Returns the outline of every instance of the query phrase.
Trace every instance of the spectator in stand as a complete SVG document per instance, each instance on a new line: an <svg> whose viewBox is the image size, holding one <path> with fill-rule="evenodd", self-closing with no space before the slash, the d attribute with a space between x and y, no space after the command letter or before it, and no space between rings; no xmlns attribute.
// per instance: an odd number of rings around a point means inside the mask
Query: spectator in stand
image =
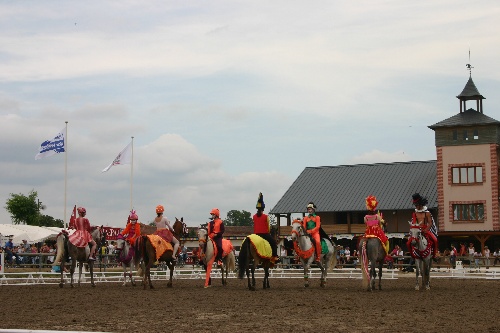
<svg viewBox="0 0 500 333"><path fill-rule="evenodd" d="M450 257L450 263L453 269L457 268L456 267L456 263L457 251L456 247L452 244L451 246Z"/></svg>
<svg viewBox="0 0 500 333"><path fill-rule="evenodd" d="M476 272L478 272L480 271L480 267L479 265L480 259L482 255L480 251L478 251L474 253L474 267L476 270Z"/></svg>
<svg viewBox="0 0 500 333"><path fill-rule="evenodd" d="M108 264L108 260L109 258L107 255L109 252L108 242L106 240L106 242L102 244L100 249L99 252L100 262L106 264Z"/></svg>
<svg viewBox="0 0 500 333"><path fill-rule="evenodd" d="M402 249L402 248L399 247L398 252L398 260L399 270L401 271L403 270L404 258L404 253Z"/></svg>
<svg viewBox="0 0 500 333"><path fill-rule="evenodd" d="M27 241L26 239L23 239L21 244L20 245L20 250L22 250L17 252L19 253L31 253L31 246ZM22 256L22 257L23 264L32 264L32 257L30 256Z"/></svg>
<svg viewBox="0 0 500 333"><path fill-rule="evenodd" d="M492 266L496 266L496 263L500 261L500 249L497 248L493 255L494 255L495 259L494 261L494 265Z"/></svg>
<svg viewBox="0 0 500 333"><path fill-rule="evenodd" d="M6 256L6 260L8 264L13 265L14 258L15 256L13 250L14 250L13 239L12 237L9 237L8 241L5 244L4 251L5 249ZM20 260L18 259L16 257L16 262L19 260L18 265L20 262Z"/></svg>
<svg viewBox="0 0 500 333"><path fill-rule="evenodd" d="M32 244L30 249L30 253L35 254L39 253L36 244ZM39 257L37 256L31 256L31 263L34 265L39 263Z"/></svg>
<svg viewBox="0 0 500 333"><path fill-rule="evenodd" d="M399 245L395 245L394 249L390 252L387 259L388 269L394 269L394 261L398 259L397 258L399 251Z"/></svg>
<svg viewBox="0 0 500 333"><path fill-rule="evenodd" d="M475 252L475 249L472 242L471 244L470 242L468 249L469 267L469 268L472 272L472 268L474 263Z"/></svg>
<svg viewBox="0 0 500 333"><path fill-rule="evenodd" d="M346 246L344 250L345 261L347 264L350 260L350 256L351 256L350 250L348 246Z"/></svg>
<svg viewBox="0 0 500 333"><path fill-rule="evenodd" d="M356 249L354 249L352 254L354 267L356 267L358 263L358 254Z"/></svg>
<svg viewBox="0 0 500 333"><path fill-rule="evenodd" d="M460 243L460 250L458 254L459 257L463 257L467 256L467 250L465 244L466 243Z"/></svg>
<svg viewBox="0 0 500 333"><path fill-rule="evenodd" d="M485 245L483 255L485 257L484 262L486 269L489 269L490 261L490 251L487 245L486 247Z"/></svg>
<svg viewBox="0 0 500 333"><path fill-rule="evenodd" d="M47 264L48 256L45 254L49 254L50 250L50 247L46 244L48 243L44 243L41 248L39 252L46 255L41 256L41 262L44 266L45 265Z"/></svg>
<svg viewBox="0 0 500 333"><path fill-rule="evenodd" d="M49 264L53 264L55 259L56 247L56 245L55 244L50 247L49 252L51 255L47 257L47 263Z"/></svg>

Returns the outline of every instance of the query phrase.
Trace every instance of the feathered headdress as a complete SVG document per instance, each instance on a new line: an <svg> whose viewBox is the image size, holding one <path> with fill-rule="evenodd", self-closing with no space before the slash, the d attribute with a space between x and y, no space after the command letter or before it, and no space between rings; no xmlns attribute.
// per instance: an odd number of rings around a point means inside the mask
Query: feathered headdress
<svg viewBox="0 0 500 333"><path fill-rule="evenodd" d="M375 210L378 204L377 198L375 196L371 195L370 195L365 199L365 203L368 210L373 211Z"/></svg>
<svg viewBox="0 0 500 333"><path fill-rule="evenodd" d="M424 206L428 203L428 200L424 197L423 197L418 193L416 193L412 195L412 200L413 204L416 204Z"/></svg>
<svg viewBox="0 0 500 333"><path fill-rule="evenodd" d="M262 209L262 211L265 207L265 204L263 200L263 195L260 191L258 199L256 206L257 209Z"/></svg>

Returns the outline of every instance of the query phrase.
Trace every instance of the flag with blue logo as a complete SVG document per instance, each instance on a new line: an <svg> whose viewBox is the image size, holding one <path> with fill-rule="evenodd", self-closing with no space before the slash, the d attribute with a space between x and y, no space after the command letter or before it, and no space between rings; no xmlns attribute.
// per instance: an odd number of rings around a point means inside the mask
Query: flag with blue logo
<svg viewBox="0 0 500 333"><path fill-rule="evenodd" d="M54 138L44 141L41 145L38 153L35 157L35 160L41 159L45 157L51 156L55 154L65 152L65 144L64 127Z"/></svg>

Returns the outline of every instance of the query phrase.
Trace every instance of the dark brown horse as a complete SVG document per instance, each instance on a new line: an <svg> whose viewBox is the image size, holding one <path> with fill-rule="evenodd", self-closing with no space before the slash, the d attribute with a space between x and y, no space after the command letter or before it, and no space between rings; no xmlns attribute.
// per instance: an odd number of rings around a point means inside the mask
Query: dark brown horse
<svg viewBox="0 0 500 333"><path fill-rule="evenodd" d="M248 286L249 290L255 291L255 287L256 283L254 275L256 267L261 264L264 270L263 290L270 288L269 279L269 270L273 265L270 259L261 258L257 252L251 241L248 236L243 242L240 251L238 259L239 268L238 277L242 280L246 271ZM251 272L251 280L250 277L250 270Z"/></svg>
<svg viewBox="0 0 500 333"><path fill-rule="evenodd" d="M138 240L137 247L137 251L134 258L135 266L140 268L138 270L139 275L143 276L143 284L145 290L148 284L151 289L155 289L154 288L151 281L150 272L151 268L157 260L155 247L151 243L149 237L142 235ZM172 259L173 255L173 250L166 250L161 256L158 260L165 262L170 272L170 276L168 284L167 282L167 287L172 287L173 274L174 270L175 264ZM140 266L139 266L141 259L143 260Z"/></svg>
<svg viewBox="0 0 500 333"><path fill-rule="evenodd" d="M187 237L188 237L189 232L187 227L183 220L183 217L181 217L180 221L176 216L176 220L174 223L172 227L174 230L174 235L180 242L180 238Z"/></svg>

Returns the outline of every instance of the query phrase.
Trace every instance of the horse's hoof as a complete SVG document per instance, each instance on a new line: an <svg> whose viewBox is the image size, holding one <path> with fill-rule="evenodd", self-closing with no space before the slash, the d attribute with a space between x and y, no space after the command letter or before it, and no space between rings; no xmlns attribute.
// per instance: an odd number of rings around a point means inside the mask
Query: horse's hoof
<svg viewBox="0 0 500 333"><path fill-rule="evenodd" d="M167 286L168 288L172 288L173 287L172 283L168 283Z"/></svg>
<svg viewBox="0 0 500 333"><path fill-rule="evenodd" d="M59 287L62 288L63 288L64 284L63 283L59 283Z"/></svg>
<svg viewBox="0 0 500 333"><path fill-rule="evenodd" d="M91 284L91 285L94 289L96 286L96 284Z"/></svg>
<svg viewBox="0 0 500 333"><path fill-rule="evenodd" d="M135 287L136 285L136 283L132 283L132 286Z"/></svg>
<svg viewBox="0 0 500 333"><path fill-rule="evenodd" d="M207 288L211 288L211 285L205 285L204 288L206 289Z"/></svg>
<svg viewBox="0 0 500 333"><path fill-rule="evenodd" d="M310 286L307 284L305 284L304 287L307 288Z"/></svg>
<svg viewBox="0 0 500 333"><path fill-rule="evenodd" d="M420 289L419 286L416 286L415 289L417 291Z"/></svg>

